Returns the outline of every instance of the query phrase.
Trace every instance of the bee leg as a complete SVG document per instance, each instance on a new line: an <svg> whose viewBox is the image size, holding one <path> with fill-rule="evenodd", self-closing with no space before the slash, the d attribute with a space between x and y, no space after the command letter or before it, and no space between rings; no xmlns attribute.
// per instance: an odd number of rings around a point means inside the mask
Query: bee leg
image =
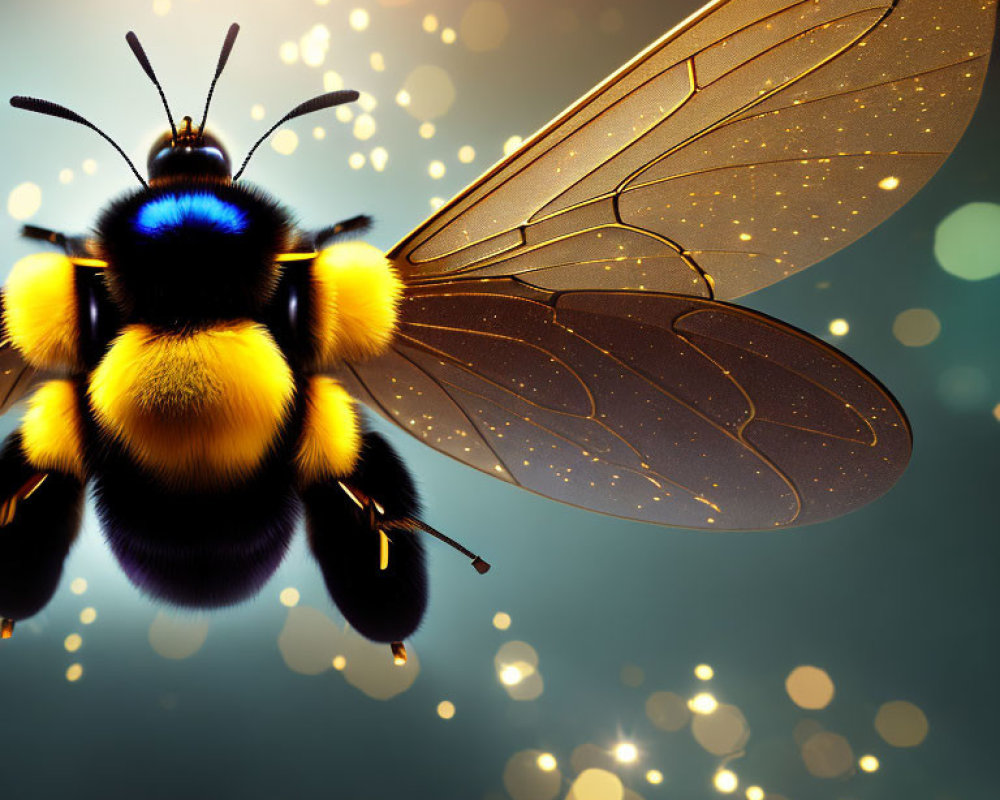
<svg viewBox="0 0 1000 800"><path fill-rule="evenodd" d="M374 641L393 643L393 653L397 663L405 662L405 650L400 643L418 628L427 607L427 579L423 545L420 531L391 528L395 520L416 517L419 513L419 500L410 474L388 443L378 434L368 433L363 436L361 454L352 473L343 479L323 478L301 489L310 546L323 574L330 595L348 622L361 634Z"/></svg>
<svg viewBox="0 0 1000 800"><path fill-rule="evenodd" d="M78 477L57 471L41 470L28 461L23 447L21 431L7 437L0 452L0 621L0 637L7 638L12 634L15 622L35 615L51 600L61 576L64 561L79 530L83 506L84 484Z"/></svg>
<svg viewBox="0 0 1000 800"><path fill-rule="evenodd" d="M360 215L306 234L311 244L312 249L318 251L337 241L353 235L361 235L367 232L372 227L372 218L366 215Z"/></svg>
<svg viewBox="0 0 1000 800"><path fill-rule="evenodd" d="M45 241L62 249L67 256L74 257L85 257L91 255L85 238L72 236L45 228L32 225L23 225L20 232L22 237L34 240Z"/></svg>

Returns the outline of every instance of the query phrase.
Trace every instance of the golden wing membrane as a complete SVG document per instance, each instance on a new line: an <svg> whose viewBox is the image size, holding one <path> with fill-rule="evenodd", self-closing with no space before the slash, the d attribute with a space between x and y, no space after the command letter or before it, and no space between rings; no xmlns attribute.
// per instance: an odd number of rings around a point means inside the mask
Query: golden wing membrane
<svg viewBox="0 0 1000 800"><path fill-rule="evenodd" d="M0 344L0 415L5 414L35 386L42 378L41 374L34 368L27 364L21 356L8 340L2 340Z"/></svg>
<svg viewBox="0 0 1000 800"><path fill-rule="evenodd" d="M518 276L521 281L551 291L592 288L658 291L732 300L788 276L856 240L903 205L944 162L971 118L985 74L996 13L996 0L717 0L671 31L503 160L390 251L410 284L464 277Z"/></svg>
<svg viewBox="0 0 1000 800"><path fill-rule="evenodd" d="M370 363L345 366L339 377L354 394L429 446L496 477L566 503L620 517L692 528L731 530L762 529L806 524L838 516L878 497L894 483L908 461L911 439L903 412L884 388L845 356L816 339L758 313L711 300L650 292L594 291L555 293L529 287L512 278L409 288L402 305L399 334L391 353Z"/></svg>

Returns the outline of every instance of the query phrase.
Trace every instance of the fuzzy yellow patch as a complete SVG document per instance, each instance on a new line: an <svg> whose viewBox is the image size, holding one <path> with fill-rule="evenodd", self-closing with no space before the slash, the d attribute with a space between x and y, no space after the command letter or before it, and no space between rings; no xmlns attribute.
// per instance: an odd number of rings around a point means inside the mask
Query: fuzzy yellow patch
<svg viewBox="0 0 1000 800"><path fill-rule="evenodd" d="M9 338L28 363L35 367L53 369L77 367L79 361L78 340L78 320L74 265L64 254L40 253L21 258L14 266L4 288L4 324Z"/></svg>
<svg viewBox="0 0 1000 800"><path fill-rule="evenodd" d="M22 449L28 461L36 468L43 471L51 470L74 475L82 479L85 473L83 453L82 428L75 387L71 380L51 380L42 384L31 397L21 425Z"/></svg>
<svg viewBox="0 0 1000 800"><path fill-rule="evenodd" d="M334 245L322 251L313 263L312 270L318 321L317 333L322 343L321 360L328 365L340 359L361 360L380 354L387 348L396 327L398 305L402 295L402 283L391 263L379 249L361 242L348 242Z"/></svg>
<svg viewBox="0 0 1000 800"><path fill-rule="evenodd" d="M290 409L295 391L292 371L266 328L249 321L240 321L186 335L157 333L142 325L130 325L117 338L91 377L88 393L91 407L99 424L122 443L139 463L168 483L185 486L213 486L227 483L253 473L274 445Z"/></svg>
<svg viewBox="0 0 1000 800"><path fill-rule="evenodd" d="M353 471L361 446L361 434L357 416L352 398L338 382L328 376L313 376L307 388L305 415L296 461L300 482L307 485L323 479L343 477Z"/></svg>

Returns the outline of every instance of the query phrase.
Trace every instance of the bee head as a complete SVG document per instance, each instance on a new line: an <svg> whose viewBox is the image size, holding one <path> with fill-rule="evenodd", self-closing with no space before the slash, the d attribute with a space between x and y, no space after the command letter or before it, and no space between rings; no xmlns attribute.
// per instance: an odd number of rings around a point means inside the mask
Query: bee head
<svg viewBox="0 0 1000 800"><path fill-rule="evenodd" d="M232 163L221 141L207 131L196 131L193 127L191 117L184 117L178 129L176 139L171 131L164 132L151 147L147 161L147 170L150 183L178 177L214 177L229 181L232 177Z"/></svg>

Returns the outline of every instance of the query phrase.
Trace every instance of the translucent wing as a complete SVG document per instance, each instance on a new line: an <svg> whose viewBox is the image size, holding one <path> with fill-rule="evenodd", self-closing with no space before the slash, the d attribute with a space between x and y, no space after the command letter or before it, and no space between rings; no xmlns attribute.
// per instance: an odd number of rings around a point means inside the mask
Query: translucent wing
<svg viewBox="0 0 1000 800"><path fill-rule="evenodd" d="M894 483L908 461L911 440L904 414L886 390L869 374L823 342L758 313L711 300L648 292L590 291L557 293L531 288L509 278L410 288L402 304L399 335L391 353L370 363L345 366L339 377L355 395L425 443L489 474L560 501L620 517L694 528L737 530L801 525L841 515L878 497Z"/></svg>
<svg viewBox="0 0 1000 800"><path fill-rule="evenodd" d="M512 276L537 287L558 290L593 288L647 290L731 299L780 280L848 245L899 208L941 165L970 120L985 73L996 13L995 0L716 0L651 46L507 157L392 250L409 284L463 276Z"/></svg>
<svg viewBox="0 0 1000 800"><path fill-rule="evenodd" d="M0 342L0 415L5 414L41 380L41 376L34 368L29 366L11 344L6 340Z"/></svg>

